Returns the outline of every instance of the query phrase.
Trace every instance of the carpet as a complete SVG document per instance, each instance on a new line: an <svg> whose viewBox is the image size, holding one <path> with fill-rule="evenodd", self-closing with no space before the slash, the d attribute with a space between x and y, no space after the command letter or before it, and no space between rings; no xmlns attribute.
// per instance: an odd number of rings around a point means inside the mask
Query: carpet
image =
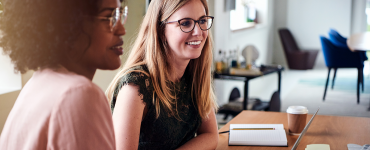
<svg viewBox="0 0 370 150"><path fill-rule="evenodd" d="M352 93L356 93L357 89L357 77L339 77L341 78L336 78L334 82L334 86L333 90L335 91L339 91ZM299 80L299 84L303 84L309 86L317 87L321 87L324 89L326 82L326 78L318 77L319 78L303 79ZM370 94L370 83L367 78L365 78L364 83L364 89L363 93L361 90L361 93ZM331 91L332 83L332 79L330 79L328 85L328 90L330 89ZM360 89L362 89L362 88L360 84Z"/></svg>
<svg viewBox="0 0 370 150"><path fill-rule="evenodd" d="M346 69L342 70L338 70L337 75L333 89L331 89L331 82L330 80L326 95L325 101L323 101L323 97L326 80L327 70L322 70L309 72L302 76L296 85L291 90L282 100L282 104L281 111L285 111L289 106L296 105L301 105L305 106L309 109L309 113L314 113L320 106L320 110L318 114L323 115L347 116L362 117L370 117L370 111L368 111L370 98L370 78L365 76L364 81L364 92L360 91L360 102L361 103L357 104L356 88L357 82L357 71L354 69Z"/></svg>

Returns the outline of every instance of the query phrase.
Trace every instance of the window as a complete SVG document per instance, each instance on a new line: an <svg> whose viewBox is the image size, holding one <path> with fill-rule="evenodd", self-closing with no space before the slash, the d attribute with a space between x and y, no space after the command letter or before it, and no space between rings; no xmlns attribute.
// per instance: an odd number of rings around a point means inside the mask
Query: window
<svg viewBox="0 0 370 150"><path fill-rule="evenodd" d="M264 24L267 19L268 4L268 0L235 0L235 3L230 4L230 0L226 0L225 3L226 8L232 8L232 10L230 10L230 29L233 31L248 28L254 27L260 24Z"/></svg>
<svg viewBox="0 0 370 150"><path fill-rule="evenodd" d="M245 0L236 0L235 9L230 11L230 29L232 30L236 30L245 28L252 27L255 25L256 17L256 9L253 2L248 2Z"/></svg>

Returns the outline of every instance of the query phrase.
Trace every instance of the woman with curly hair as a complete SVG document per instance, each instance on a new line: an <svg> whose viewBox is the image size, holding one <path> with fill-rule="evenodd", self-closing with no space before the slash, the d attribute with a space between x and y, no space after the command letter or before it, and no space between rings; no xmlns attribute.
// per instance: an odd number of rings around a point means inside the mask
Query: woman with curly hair
<svg viewBox="0 0 370 150"><path fill-rule="evenodd" d="M32 77L22 89L7 119L0 138L0 149L4 150L27 149L68 149L73 150L92 149L107 150L115 149L115 138L109 105L103 91L91 81L97 69L117 69L121 64L120 58L123 42L122 37L125 33L124 24L126 13L122 13L121 1L115 0L3 0L3 12L0 17L0 46L11 59L15 66L15 70L24 73L28 70L34 70L35 72Z"/></svg>
<svg viewBox="0 0 370 150"><path fill-rule="evenodd" d="M218 136L215 112L217 108L211 83L212 46L210 33L208 31L212 25L213 17L209 16L207 0L152 0L142 23L138 36L123 69L118 73L110 85L106 93L111 104L116 140L117 149L215 149L218 141Z"/></svg>

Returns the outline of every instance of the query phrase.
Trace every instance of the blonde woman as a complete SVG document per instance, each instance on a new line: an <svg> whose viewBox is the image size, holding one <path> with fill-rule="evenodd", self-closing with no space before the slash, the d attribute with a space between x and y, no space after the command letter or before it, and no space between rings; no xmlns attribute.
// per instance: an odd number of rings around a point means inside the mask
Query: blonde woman
<svg viewBox="0 0 370 150"><path fill-rule="evenodd" d="M209 30L212 25L213 17L209 16L207 0L156 0L151 2L132 50L124 67L116 76L109 87L106 93L111 104L116 140L117 149L215 149L218 141L217 125L214 112L217 108L211 83L212 45Z"/></svg>

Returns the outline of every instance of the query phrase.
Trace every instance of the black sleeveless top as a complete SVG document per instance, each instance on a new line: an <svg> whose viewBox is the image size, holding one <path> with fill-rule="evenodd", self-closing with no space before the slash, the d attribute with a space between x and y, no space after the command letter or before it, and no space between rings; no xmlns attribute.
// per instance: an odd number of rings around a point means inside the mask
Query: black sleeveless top
<svg viewBox="0 0 370 150"><path fill-rule="evenodd" d="M178 83L169 83L173 88L177 98L173 105L173 109L177 109L178 117L169 112L162 104L160 107L160 114L158 118L156 118L156 114L155 103L153 103L153 86L152 81L149 76L139 72L131 72L122 77L116 87L111 104L111 109L113 113L118 93L122 86L133 83L138 86L140 95L148 110L141 123L139 142L139 145L138 149L148 150L163 149L176 149L190 140L195 137L197 131L201 124L201 118L197 109L196 101L191 99L191 80L185 74ZM137 66L130 69L131 70L141 70L149 73L148 69L144 66Z"/></svg>

